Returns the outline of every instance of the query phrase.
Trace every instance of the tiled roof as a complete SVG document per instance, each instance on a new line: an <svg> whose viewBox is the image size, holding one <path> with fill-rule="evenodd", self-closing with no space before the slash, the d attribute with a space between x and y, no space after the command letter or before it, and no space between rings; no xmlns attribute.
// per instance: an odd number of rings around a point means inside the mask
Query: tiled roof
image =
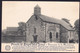
<svg viewBox="0 0 80 53"><path fill-rule="evenodd" d="M63 26L67 29L70 30L74 30L68 23L62 20L61 20L54 18L53 18L43 15L38 16L44 21L55 23L61 24Z"/></svg>

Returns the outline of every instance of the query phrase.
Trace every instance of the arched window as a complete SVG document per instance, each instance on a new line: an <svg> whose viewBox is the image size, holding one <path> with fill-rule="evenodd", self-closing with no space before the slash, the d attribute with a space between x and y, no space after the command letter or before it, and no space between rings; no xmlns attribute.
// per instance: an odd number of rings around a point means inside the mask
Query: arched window
<svg viewBox="0 0 80 53"><path fill-rule="evenodd" d="M50 38L52 38L52 33L50 31Z"/></svg>
<svg viewBox="0 0 80 53"><path fill-rule="evenodd" d="M49 35L50 41L52 41L52 33L51 31Z"/></svg>
<svg viewBox="0 0 80 53"><path fill-rule="evenodd" d="M56 38L58 38L58 32L56 32Z"/></svg>

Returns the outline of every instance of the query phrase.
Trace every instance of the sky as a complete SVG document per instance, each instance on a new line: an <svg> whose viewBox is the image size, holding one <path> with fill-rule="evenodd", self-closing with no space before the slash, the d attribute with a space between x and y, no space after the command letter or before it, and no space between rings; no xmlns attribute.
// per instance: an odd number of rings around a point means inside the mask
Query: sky
<svg viewBox="0 0 80 53"><path fill-rule="evenodd" d="M31 16L32 15L34 14L34 7L38 4L41 8L41 14L51 17L59 19L65 18L69 20L71 21L69 22L73 25L71 26L74 26L74 22L78 19L79 19L79 2L56 2L50 1L52 2L48 1L49 2L45 1L41 2L43 1L2 1L2 30L7 28L8 27L18 27L18 23L21 22L27 22L28 20Z"/></svg>

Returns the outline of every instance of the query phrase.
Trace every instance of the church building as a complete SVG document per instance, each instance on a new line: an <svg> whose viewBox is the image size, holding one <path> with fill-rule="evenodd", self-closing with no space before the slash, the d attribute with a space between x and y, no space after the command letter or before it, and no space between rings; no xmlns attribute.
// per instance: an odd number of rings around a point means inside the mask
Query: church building
<svg viewBox="0 0 80 53"><path fill-rule="evenodd" d="M37 4L34 8L34 13L26 23L26 41L29 42L50 42L63 43L69 43L69 40L72 39L73 39L74 33L74 29L70 26L71 25L63 20L58 19L46 16L47 15L42 15L41 13L41 9Z"/></svg>

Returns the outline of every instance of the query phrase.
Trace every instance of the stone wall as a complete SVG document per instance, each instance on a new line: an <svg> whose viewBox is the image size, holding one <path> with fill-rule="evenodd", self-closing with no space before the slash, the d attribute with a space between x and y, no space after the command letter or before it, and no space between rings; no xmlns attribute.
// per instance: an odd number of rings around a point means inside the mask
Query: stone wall
<svg viewBox="0 0 80 53"><path fill-rule="evenodd" d="M50 36L49 38L50 35L50 31L52 34L52 42L60 42L60 26L57 24L50 23L46 23L46 41L49 42L50 42ZM56 38L56 34L58 31L58 38Z"/></svg>
<svg viewBox="0 0 80 53"><path fill-rule="evenodd" d="M27 38L26 36L27 40L25 41L29 42L33 42L34 40L33 39L33 35L37 35L37 41L40 42L46 41L45 40L45 35L44 22L41 22L43 21L39 18L38 17L36 21L35 15L34 17L33 15L27 23L26 22L27 29L26 33L27 35L26 34ZM36 28L36 33L34 33L34 28Z"/></svg>
<svg viewBox="0 0 80 53"><path fill-rule="evenodd" d="M33 36L33 35L37 35L37 40L38 42L42 42L47 41L45 42L50 42L50 31L52 34L52 42L60 42L65 43L69 42L68 38L69 38L68 34L68 30L61 25L59 24L54 23L44 22L43 22L38 16L36 20L35 16L31 16L31 17L26 24L27 28L26 26L26 41L29 42L33 42L34 41ZM34 33L34 28L36 28L36 33ZM58 34L58 39L56 36L57 32Z"/></svg>
<svg viewBox="0 0 80 53"><path fill-rule="evenodd" d="M68 35L68 30L61 25L60 28L60 42L62 43L66 43L70 40L68 40L69 36Z"/></svg>

